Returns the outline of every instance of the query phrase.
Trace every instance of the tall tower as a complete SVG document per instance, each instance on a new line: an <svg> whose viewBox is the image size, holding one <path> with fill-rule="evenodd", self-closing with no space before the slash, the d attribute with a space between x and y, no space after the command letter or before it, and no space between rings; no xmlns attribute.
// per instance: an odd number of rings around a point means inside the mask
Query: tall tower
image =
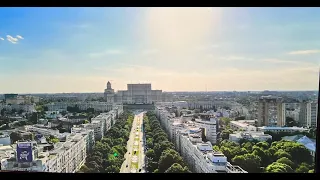
<svg viewBox="0 0 320 180"><path fill-rule="evenodd" d="M107 85L107 87L104 92L104 97L107 102L114 103L115 97L114 89L112 89L111 84L108 80Z"/></svg>
<svg viewBox="0 0 320 180"><path fill-rule="evenodd" d="M285 105L283 102L282 98L275 97L271 96L263 96L259 98L258 111L258 126L280 126L280 127L285 125Z"/></svg>

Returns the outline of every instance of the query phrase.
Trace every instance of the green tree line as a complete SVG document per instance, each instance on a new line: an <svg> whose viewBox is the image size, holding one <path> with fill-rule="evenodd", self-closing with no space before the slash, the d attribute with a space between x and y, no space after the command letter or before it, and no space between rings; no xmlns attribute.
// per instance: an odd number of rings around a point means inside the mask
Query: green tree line
<svg viewBox="0 0 320 180"><path fill-rule="evenodd" d="M91 153L87 157L85 165L81 167L80 172L87 173L120 173L121 166L125 159L124 156L127 151L127 147L126 147L129 136L131 130L132 124L134 118L133 114L128 112L124 112L121 116L106 134L106 136L99 141L97 141Z"/></svg>
<svg viewBox="0 0 320 180"><path fill-rule="evenodd" d="M159 122L154 113L149 111L144 118L143 122L146 138L146 145L148 149L146 153L147 159L147 171L152 173L191 173L182 158L179 154L174 148L173 143L169 142L167 135L161 127Z"/></svg>
<svg viewBox="0 0 320 180"><path fill-rule="evenodd" d="M304 173L313 172L314 166L312 157L309 151L302 145L298 143L290 141L285 141L283 140L270 143L266 142L253 142L243 141L238 144L227 140L223 140L220 144L213 147L213 149L219 151L223 152L230 162L241 167L250 173L263 173L261 172L270 173Z"/></svg>

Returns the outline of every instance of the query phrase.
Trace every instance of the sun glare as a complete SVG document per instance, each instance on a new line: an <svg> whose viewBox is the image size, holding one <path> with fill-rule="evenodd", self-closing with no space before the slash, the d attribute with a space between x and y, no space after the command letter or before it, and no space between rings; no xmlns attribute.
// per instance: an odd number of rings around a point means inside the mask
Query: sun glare
<svg viewBox="0 0 320 180"><path fill-rule="evenodd" d="M174 51L184 51L186 47L200 43L207 39L210 34L214 29L214 25L216 25L218 20L221 13L221 9L217 8L211 8L173 7L167 8L150 8L147 13L147 33L148 37L152 44L163 49Z"/></svg>

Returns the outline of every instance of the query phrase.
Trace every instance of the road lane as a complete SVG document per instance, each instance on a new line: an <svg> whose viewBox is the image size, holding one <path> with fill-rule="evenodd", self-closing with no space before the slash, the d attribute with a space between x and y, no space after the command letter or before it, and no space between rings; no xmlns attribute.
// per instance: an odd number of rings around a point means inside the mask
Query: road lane
<svg viewBox="0 0 320 180"><path fill-rule="evenodd" d="M136 113L132 124L132 128L130 134L129 139L127 143L127 152L124 157L125 157L125 160L122 165L120 171L120 173L141 173L145 172L144 165L145 155L144 148L143 133L141 129L143 122L143 116L144 112L139 112L141 113ZM136 155L135 153L136 150Z"/></svg>

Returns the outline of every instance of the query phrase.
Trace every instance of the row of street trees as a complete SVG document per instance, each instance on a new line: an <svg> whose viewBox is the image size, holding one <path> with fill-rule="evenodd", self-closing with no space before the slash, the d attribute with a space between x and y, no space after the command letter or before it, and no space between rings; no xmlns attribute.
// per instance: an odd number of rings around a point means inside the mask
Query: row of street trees
<svg viewBox="0 0 320 180"><path fill-rule="evenodd" d="M312 157L309 151L302 145L298 143L290 141L278 141L270 143L266 142L248 142L243 141L239 144L227 140L223 140L220 144L213 147L213 149L223 152L228 159L229 162L230 160L233 164L238 165L250 173L259 173L263 172L270 173L304 173L313 172L314 166Z"/></svg>
<svg viewBox="0 0 320 180"><path fill-rule="evenodd" d="M148 160L147 167L147 171L152 173L191 173L182 158L176 150L174 150L174 146L170 141L169 143L167 135L162 129L159 122L156 117L154 113L149 111L144 118L144 128L146 136L147 143L147 149L146 155Z"/></svg>
<svg viewBox="0 0 320 180"><path fill-rule="evenodd" d="M89 173L120 173L121 166L125 159L124 156L127 151L126 147L129 136L131 130L132 124L134 118L133 114L125 111L122 115L106 134L106 136L99 141L97 141L93 149L92 153L88 156L85 164L80 170L80 172Z"/></svg>

